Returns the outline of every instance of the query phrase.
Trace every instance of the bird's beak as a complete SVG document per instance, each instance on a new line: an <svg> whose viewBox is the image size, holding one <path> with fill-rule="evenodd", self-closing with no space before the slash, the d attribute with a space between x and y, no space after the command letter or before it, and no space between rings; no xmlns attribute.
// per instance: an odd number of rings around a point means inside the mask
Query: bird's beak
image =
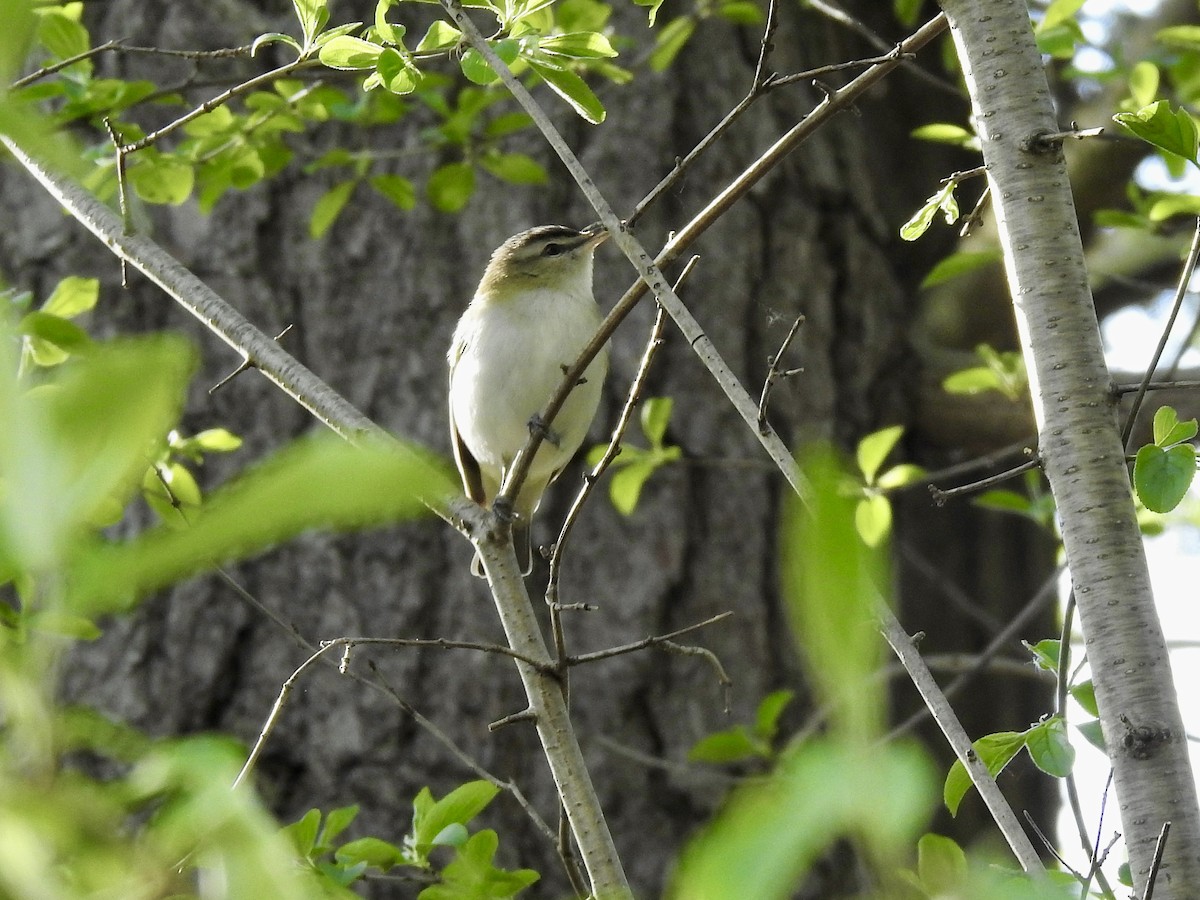
<svg viewBox="0 0 1200 900"><path fill-rule="evenodd" d="M601 225L597 223L586 227L581 233L588 237L583 246L595 248L609 238L609 232Z"/></svg>

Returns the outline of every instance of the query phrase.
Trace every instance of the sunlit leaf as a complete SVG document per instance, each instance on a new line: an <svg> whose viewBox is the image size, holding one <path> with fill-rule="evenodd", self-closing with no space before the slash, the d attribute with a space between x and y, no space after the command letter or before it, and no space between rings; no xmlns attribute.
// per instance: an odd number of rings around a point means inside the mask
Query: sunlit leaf
<svg viewBox="0 0 1200 900"><path fill-rule="evenodd" d="M1155 445L1147 445L1140 448L1136 454L1133 475L1134 488L1140 500L1149 510L1159 513L1169 512L1180 503L1188 491L1196 472L1196 449L1190 444L1184 443L1165 449Z"/></svg>

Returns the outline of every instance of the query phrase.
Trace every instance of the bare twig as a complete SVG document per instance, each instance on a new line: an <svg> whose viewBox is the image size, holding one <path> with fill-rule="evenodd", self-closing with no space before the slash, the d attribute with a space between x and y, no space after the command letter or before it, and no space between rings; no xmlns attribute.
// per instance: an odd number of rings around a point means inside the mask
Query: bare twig
<svg viewBox="0 0 1200 900"><path fill-rule="evenodd" d="M694 631L725 620L734 615L730 610L669 633L649 637L633 642L604 650L568 657L566 662L570 666L583 665L638 651L669 642L676 638ZM727 676L721 683L727 683Z"/></svg>
<svg viewBox="0 0 1200 900"><path fill-rule="evenodd" d="M207 393L211 396L218 390L242 373L252 368L257 368L256 363L252 361L250 357L246 355L240 365L208 389ZM274 337L274 341L278 342L295 326L289 323L283 330Z"/></svg>
<svg viewBox="0 0 1200 900"><path fill-rule="evenodd" d="M1191 246L1180 276L1173 299L1172 306L1158 343L1132 404L1121 434L1122 445L1128 449L1131 435L1149 385L1153 380L1155 372L1162 356L1184 299L1188 292L1188 285L1200 259L1200 218L1198 218Z"/></svg>
<svg viewBox="0 0 1200 900"><path fill-rule="evenodd" d="M779 364L805 320L805 316L801 313L794 321L776 354L768 358L768 370L758 404L758 428L760 433L767 433L770 429L767 414L770 395L778 381L802 373L804 368L781 369Z"/></svg>
<svg viewBox="0 0 1200 900"><path fill-rule="evenodd" d="M1142 900L1152 900L1159 871L1172 824L1170 821L1165 821L1162 827L1156 844L1151 867L1147 876L1147 885Z"/></svg>
<svg viewBox="0 0 1200 900"><path fill-rule="evenodd" d="M1042 462L1036 457L998 474L958 487L942 490L933 485L929 485L929 490L935 505L942 506L949 500L955 497L977 492L1008 481L1028 471L1038 468Z"/></svg>

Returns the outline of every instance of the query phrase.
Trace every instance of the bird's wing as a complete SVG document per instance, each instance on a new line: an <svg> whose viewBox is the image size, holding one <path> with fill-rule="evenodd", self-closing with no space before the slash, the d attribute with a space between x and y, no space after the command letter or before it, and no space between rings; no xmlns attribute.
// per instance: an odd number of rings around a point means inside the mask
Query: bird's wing
<svg viewBox="0 0 1200 900"><path fill-rule="evenodd" d="M486 504L487 500L479 464L459 434L454 415L452 401L449 405L449 419L451 440L455 461L461 477L466 494L477 503ZM455 368L465 348L464 342L456 338L450 352L449 382L452 388Z"/></svg>

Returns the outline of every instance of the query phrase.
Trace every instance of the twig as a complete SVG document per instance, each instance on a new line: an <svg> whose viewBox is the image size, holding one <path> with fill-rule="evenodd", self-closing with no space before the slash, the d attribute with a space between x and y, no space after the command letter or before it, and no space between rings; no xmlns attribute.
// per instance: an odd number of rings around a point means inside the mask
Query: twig
<svg viewBox="0 0 1200 900"><path fill-rule="evenodd" d="M977 492L1012 479L1030 470L1038 468L1041 464L1040 458L1036 457L998 474L958 487L942 490L931 484L929 490L935 504L941 506L954 497Z"/></svg>
<svg viewBox="0 0 1200 900"><path fill-rule="evenodd" d="M943 178L938 183L942 185L953 184L957 185L966 180L987 174L987 168L984 164L970 169L957 171Z"/></svg>
<svg viewBox="0 0 1200 900"><path fill-rule="evenodd" d="M905 668L933 717L968 774L1023 869L1035 877L1045 873L1039 856L984 763L974 751L969 738L929 670L924 664L913 640L903 628L887 604L880 599L877 605L884 636Z"/></svg>
<svg viewBox="0 0 1200 900"><path fill-rule="evenodd" d="M354 441L368 435L387 437L387 433L283 349L145 234L124 235L120 218L86 190L47 169L6 135L0 133L0 142L75 219L91 231L119 258L132 264L238 353L255 360L256 368L320 421L346 439ZM452 504L459 519L472 517L471 503Z"/></svg>
<svg viewBox="0 0 1200 900"><path fill-rule="evenodd" d="M139 54L148 54L195 59L208 59L246 57L251 55L251 45L234 48L228 48L211 51L190 51L125 45L122 39L114 39L106 42L90 49L34 71L12 83L11 88L16 89L26 86L72 65L109 51L114 51Z"/></svg>
<svg viewBox="0 0 1200 900"><path fill-rule="evenodd" d="M805 321L805 316L801 313L794 321L776 354L768 358L768 370L758 404L758 427L760 434L767 434L771 429L767 419L767 413L770 395L778 381L802 373L804 368L796 368L785 370L780 369L779 364L801 326Z"/></svg>
<svg viewBox="0 0 1200 900"><path fill-rule="evenodd" d="M1184 299L1188 292L1188 285L1200 259L1200 218L1198 218L1191 246L1177 285L1170 313L1165 324L1157 346L1137 392L1121 434L1122 445L1128 449L1129 441L1149 384L1153 381L1155 371L1162 356Z"/></svg>
<svg viewBox="0 0 1200 900"><path fill-rule="evenodd" d="M1102 854L1099 849L1109 794L1115 772L1111 767L1102 795L1094 844L1089 845L1086 836L1086 827L1083 823L1082 811L1077 788L1073 773L1068 773L1067 778L1068 797L1073 797L1072 802L1080 827L1080 834L1083 841L1083 849L1089 854L1090 862L1089 869L1081 887L1081 900L1086 900L1093 878L1099 883L1102 892L1105 897L1113 897L1112 888L1102 870L1102 866L1112 848L1122 835L1116 831Z"/></svg>
<svg viewBox="0 0 1200 900"><path fill-rule="evenodd" d="M1007 625L1004 630L995 636L978 656L980 668L958 676L940 692L949 699L968 686L1009 641L1015 639L1022 629L1056 597L1059 578L1065 568L1061 563L1054 573L1045 579L1039 588L1025 605ZM932 712L926 707L922 707L903 722L893 727L886 738L891 740L907 732L925 720Z"/></svg>
<svg viewBox="0 0 1200 900"><path fill-rule="evenodd" d="M218 390L242 373L252 368L257 368L257 364L248 355L243 358L242 363L236 368L208 389L207 393L211 396ZM274 337L274 341L278 342L295 326L289 323L283 330Z"/></svg>
<svg viewBox="0 0 1200 900"><path fill-rule="evenodd" d="M713 616L700 622L689 625L667 634L651 636L637 641L604 650L568 657L566 661L569 666L583 665L638 651L672 641L673 639L732 617L733 611L727 611ZM730 683L726 676L721 683Z"/></svg>
<svg viewBox="0 0 1200 900"><path fill-rule="evenodd" d="M979 222L991 196L991 189L989 185L984 188L976 202L967 216L962 219L962 223L959 229L959 237L966 237L970 232Z"/></svg>
<svg viewBox="0 0 1200 900"><path fill-rule="evenodd" d="M231 787L236 789L253 769L278 721L288 697L303 673L323 656L338 646L332 642L323 645L305 660L282 685L274 704L246 761Z"/></svg>
<svg viewBox="0 0 1200 900"><path fill-rule="evenodd" d="M307 55L301 55L294 60L238 84L208 100L159 129L130 144L120 147L121 152L128 154L133 153L152 145L184 125L223 105L233 98L249 92L270 81L282 78L298 69L312 64Z"/></svg>
<svg viewBox="0 0 1200 900"><path fill-rule="evenodd" d="M879 35L863 22L825 0L806 0L806 5L819 13L853 31L877 49L884 52L892 43ZM910 63L904 68L922 80L959 99L966 100L966 95L959 86Z"/></svg>
<svg viewBox="0 0 1200 900"><path fill-rule="evenodd" d="M1192 390L1200 388L1200 381L1194 380L1180 380L1176 381L1165 381L1142 383L1127 383L1114 385L1113 392L1117 396L1144 391L1148 392L1162 390Z"/></svg>
<svg viewBox="0 0 1200 900"><path fill-rule="evenodd" d="M1069 865L1047 837L1028 810L1023 810L1023 818L1032 829L1045 848L1059 863L1063 868L1078 880L1083 882L1083 875Z"/></svg>
<svg viewBox="0 0 1200 900"><path fill-rule="evenodd" d="M1147 886L1142 900L1152 900L1156 882L1172 823L1169 821L1164 822L1157 841L1151 866L1147 876Z"/></svg>

